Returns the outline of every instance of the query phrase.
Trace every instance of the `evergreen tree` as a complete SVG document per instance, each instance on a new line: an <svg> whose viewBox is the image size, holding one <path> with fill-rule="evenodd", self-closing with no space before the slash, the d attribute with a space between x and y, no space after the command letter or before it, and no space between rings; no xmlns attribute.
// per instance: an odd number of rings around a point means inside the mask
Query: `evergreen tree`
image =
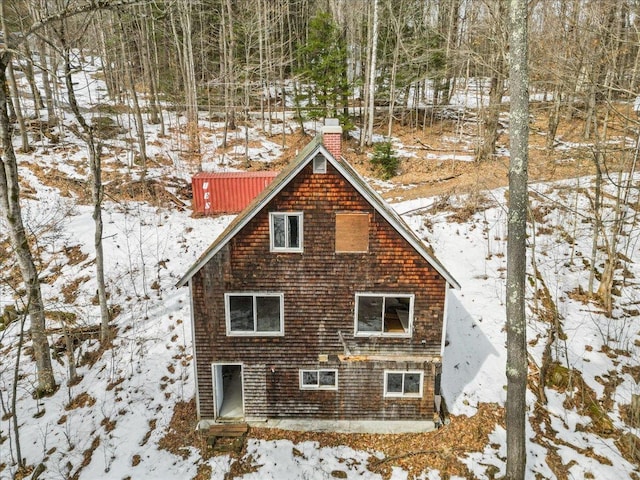
<svg viewBox="0 0 640 480"><path fill-rule="evenodd" d="M373 155L371 159L371 164L377 171L381 178L387 180L396 175L399 164L399 160L395 152L392 147L391 141L387 141L375 144Z"/></svg>
<svg viewBox="0 0 640 480"><path fill-rule="evenodd" d="M298 73L305 83L302 93L297 97L297 101L302 102L302 110L311 118L333 117L340 118L342 124L348 126L350 122L348 116L344 111L345 103L352 91L347 76L347 52L346 43L339 28L328 13L320 12L309 21L309 31L306 43L299 45L298 49L299 66Z"/></svg>

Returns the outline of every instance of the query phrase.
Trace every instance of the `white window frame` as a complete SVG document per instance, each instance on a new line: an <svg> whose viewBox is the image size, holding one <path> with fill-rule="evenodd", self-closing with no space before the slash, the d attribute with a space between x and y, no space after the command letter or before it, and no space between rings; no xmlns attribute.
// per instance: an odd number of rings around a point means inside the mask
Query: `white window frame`
<svg viewBox="0 0 640 480"><path fill-rule="evenodd" d="M327 171L327 161L326 159L323 155L319 154L313 158L313 173L318 174L325 174Z"/></svg>
<svg viewBox="0 0 640 480"><path fill-rule="evenodd" d="M383 337L402 337L409 338L412 336L414 315L415 294L395 293L386 293L364 292L362 293L356 293L355 297L354 318L354 335L360 337L382 336ZM384 302L387 297L405 298L409 298L409 310L407 330L406 332L384 332L384 314L385 306ZM382 311L383 315L382 320L382 327L380 332L366 331L358 331L358 318L359 298L361 297L383 297L383 302Z"/></svg>
<svg viewBox="0 0 640 480"><path fill-rule="evenodd" d="M338 371L335 369L299 369L299 388L302 390L338 390ZM333 372L335 375L335 384L330 386L328 385L319 385L319 377L321 372ZM303 375L308 372L314 372L318 374L318 385L305 385L303 382Z"/></svg>
<svg viewBox="0 0 640 480"><path fill-rule="evenodd" d="M262 292L229 292L224 294L225 308L226 336L284 336L284 293ZM253 301L253 312L254 316L253 320L254 326L254 331L231 331L230 300L231 297L241 297L239 296L252 297ZM280 327L278 331L257 331L257 297L275 297L279 298L280 308Z"/></svg>
<svg viewBox="0 0 640 480"><path fill-rule="evenodd" d="M303 252L303 212L269 212L269 219L270 245L270 251L275 252L294 252L299 253ZM274 243L274 218L278 216L293 217L293 216L298 217L298 229L299 247L276 247ZM289 244L289 238L290 234L288 221L285 221L285 245Z"/></svg>
<svg viewBox="0 0 640 480"><path fill-rule="evenodd" d="M420 370L384 370L384 397L389 398L422 398L423 394L424 372ZM404 393L404 383L405 379L404 376L408 374L417 374L420 376L419 389L419 393ZM388 375L391 374L403 374L403 389L402 387L403 392L388 392Z"/></svg>

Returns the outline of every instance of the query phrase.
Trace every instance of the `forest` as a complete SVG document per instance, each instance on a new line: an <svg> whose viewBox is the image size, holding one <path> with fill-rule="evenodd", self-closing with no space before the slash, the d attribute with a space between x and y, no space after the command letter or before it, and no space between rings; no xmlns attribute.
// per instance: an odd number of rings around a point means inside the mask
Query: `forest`
<svg viewBox="0 0 640 480"><path fill-rule="evenodd" d="M0 349L4 359L0 371L0 478L37 478L45 470L67 478L123 478L146 457L149 478L172 469L187 469L192 478L232 478L257 468L252 456L268 455L272 434L257 431L253 454L218 465L180 422L179 414L194 416L185 298L172 289L182 270L173 257L192 258L230 219L189 217L189 176L201 169L278 169L302 147L326 117L339 118L351 161L445 259L447 239L478 254L456 275L472 287L486 310L477 313L461 293L458 320L478 328L499 353L491 374L466 384L450 380L452 424L462 429L467 458L447 464L449 450L436 454L402 443L402 455L385 439L370 440L416 478L431 467L446 475L491 478L504 473L504 443L503 398L486 386L504 379L504 294L485 290L491 277L504 290L506 214L511 93L508 2L501 0L0 0ZM530 169L533 180L560 182L530 189L527 223L527 311L530 318L528 394L536 399L527 421L535 451L548 460L529 460L527 476L547 478L596 478L622 474L638 479L640 413L638 300L635 285L638 197L636 168L640 147L640 3L636 0L530 0L528 4ZM122 466L117 436L133 426L145 436L121 448L146 450L148 443L175 454L173 458L138 452ZM122 401L155 407L163 428L145 411L136 425L118 405ZM386 461L350 459L384 478L397 478ZM367 440L321 438L321 445L354 445L369 453ZM175 460L186 447L200 449L190 467ZM141 371L161 386L161 393L141 388ZM470 374L468 366L444 365L451 376ZM469 356L459 344L451 347L456 355ZM163 357L149 353L167 347ZM476 423L491 418L485 430Z"/></svg>
<svg viewBox="0 0 640 480"><path fill-rule="evenodd" d="M12 69L22 69L29 80L34 102L47 111L45 124L50 125L56 117L56 83L47 74L67 64L69 69L82 69L86 54L102 58L108 95L113 101L132 105L140 117L138 97L145 97L145 113L153 124L163 121L158 111L169 106L185 115L190 125L190 148L198 152L197 115L202 112L224 121L227 130L234 130L238 123L258 120L263 128L289 111L299 119L338 116L344 125L362 128L361 145L371 145L374 125L390 137L398 124L421 128L451 113L447 107L455 91L488 88L488 96L478 94L477 143L474 151L479 162L494 156L501 111L508 85L507 2L495 0L331 0L117 1L3 1L2 30L15 65L8 61L6 74L12 95L13 115L21 119L20 99L15 90ZM553 148L559 124L577 117L583 119L583 138L606 137L606 125L600 121L626 115L614 108L618 100L633 100L637 91L639 60L637 13L640 7L636 1L536 0L529 2L530 90L543 112L548 147ZM34 84L36 72L46 75L39 88ZM28 127L20 122L21 133ZM487 84L475 85L481 79Z"/></svg>

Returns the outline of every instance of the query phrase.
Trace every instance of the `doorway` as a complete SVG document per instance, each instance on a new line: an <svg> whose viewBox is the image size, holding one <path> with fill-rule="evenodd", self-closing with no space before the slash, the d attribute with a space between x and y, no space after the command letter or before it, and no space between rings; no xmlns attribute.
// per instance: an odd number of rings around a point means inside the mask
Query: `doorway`
<svg viewBox="0 0 640 480"><path fill-rule="evenodd" d="M213 384L216 416L216 420L227 421L242 419L244 415L242 364L213 364Z"/></svg>

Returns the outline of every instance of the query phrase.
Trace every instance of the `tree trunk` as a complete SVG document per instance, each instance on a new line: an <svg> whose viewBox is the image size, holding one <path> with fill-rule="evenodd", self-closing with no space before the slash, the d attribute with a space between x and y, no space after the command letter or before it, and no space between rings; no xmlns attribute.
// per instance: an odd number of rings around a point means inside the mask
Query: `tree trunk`
<svg viewBox="0 0 640 480"><path fill-rule="evenodd" d="M561 105L561 96L560 87L555 87L553 95L553 105L549 112L548 123L548 131L546 141L546 147L549 151L553 149L557 132L557 129L559 125Z"/></svg>
<svg viewBox="0 0 640 480"><path fill-rule="evenodd" d="M20 468L24 468L24 462L22 457L19 430L19 426L17 406L17 392L20 375L20 362L24 339L24 327L26 319L26 314L21 315L19 334L14 371L14 375L12 385L12 395L11 406L14 434L14 441L16 452L17 462ZM27 299L28 307L30 304L30 299Z"/></svg>
<svg viewBox="0 0 640 480"><path fill-rule="evenodd" d="M393 59L391 69L391 75L389 89L389 107L388 116L387 135L389 142L393 131L394 113L396 98L396 84L397 74L402 38L402 20L398 20L394 19L395 39L395 43L393 53ZM377 16L376 14L374 17L374 21Z"/></svg>
<svg viewBox="0 0 640 480"><path fill-rule="evenodd" d="M224 71L223 82L224 80L225 118L225 122L223 146L226 147L227 135L229 130L234 131L236 128L235 105L235 78L234 65L235 39L233 21L233 12L230 0L225 0L225 4L222 7L223 16L222 20L223 32L222 40Z"/></svg>
<svg viewBox="0 0 640 480"><path fill-rule="evenodd" d="M193 46L191 37L192 31L192 4L187 0L180 0L175 5L177 9L177 14L180 31L179 33L175 16L172 10L170 17L170 22L176 48L176 52L184 89L184 105L187 121L186 125L189 151L198 153L200 149L198 124L197 85L195 75L195 65L193 55Z"/></svg>
<svg viewBox="0 0 640 480"><path fill-rule="evenodd" d="M56 119L54 110L53 97L49 73L49 60L46 49L46 45L44 41L41 37L35 39L39 59L38 66L41 74L42 86L45 96L45 106L47 110L47 122L50 127L54 124ZM34 22L39 17L38 8L42 11L46 7L45 0L40 0L39 5L36 5L30 2L29 7L30 14ZM44 37L47 36L45 27Z"/></svg>
<svg viewBox="0 0 640 480"><path fill-rule="evenodd" d="M507 3L502 0L497 0L497 10L493 22L493 35L494 37L492 57L490 68L492 72L489 96L489 105L484 111L481 116L481 135L480 144L477 149L476 154L477 161L484 161L492 158L495 153L497 140L499 135L498 129L500 112L505 86L505 48L503 37L503 19L507 13Z"/></svg>
<svg viewBox="0 0 640 480"><path fill-rule="evenodd" d="M498 131L500 110L504 89L504 77L498 72L490 81L489 104L482 116L482 127L481 142L477 150L477 161L483 161L491 159L495 153L497 140L499 135Z"/></svg>
<svg viewBox="0 0 640 480"><path fill-rule="evenodd" d="M144 124L136 90L135 82L132 71L133 67L131 60L126 57L126 50L124 40L127 36L127 33L124 29L122 18L120 16L120 29L121 37L120 46L122 58L130 94L133 105L133 110L136 127L136 132L139 146L139 150L142 169L141 175L141 179L144 183L146 176L147 156L146 151L146 141L144 131Z"/></svg>
<svg viewBox="0 0 640 480"><path fill-rule="evenodd" d="M16 157L12 142L11 129L8 112L8 98L6 70L11 55L7 52L0 55L0 136L2 155L0 159L0 210L8 228L10 242L16 256L29 299L30 332L35 356L38 380L37 395L46 395L55 392L56 385L51 362L50 349L45 329L46 325L40 283L36 268L24 228L19 200L19 183Z"/></svg>
<svg viewBox="0 0 640 480"><path fill-rule="evenodd" d="M158 111L159 116L160 130L159 134L165 137L165 122L160 103L159 96L160 71L158 57L158 46L156 42L149 42L153 44L152 54L149 55L150 67L151 68L150 77L152 88L152 100L154 104L154 108ZM155 38L155 22L152 22L152 38Z"/></svg>
<svg viewBox="0 0 640 480"><path fill-rule="evenodd" d="M6 63L3 62L0 66L6 72L3 72L4 79L3 86L8 80L11 93L9 100L13 100L13 110L19 125L21 136L21 140L22 144L21 151L26 153L30 151L29 140L20 103L20 98L11 60L11 55L7 54L3 55L6 59ZM0 0L0 25L5 36L8 39L10 33L7 26L5 11L5 0Z"/></svg>
<svg viewBox="0 0 640 480"><path fill-rule="evenodd" d="M506 417L507 443L507 457L506 478L510 480L521 480L525 478L526 456L526 429L527 407L526 403L527 361L525 296L526 274L526 222L528 198L527 186L528 176L528 149L529 119L528 36L527 21L528 17L527 0L510 0L509 18L510 70L510 140L509 199L507 261L506 308L507 326L507 362L506 366L507 384Z"/></svg>
<svg viewBox="0 0 640 480"><path fill-rule="evenodd" d="M56 122L56 117L54 109L53 96L49 74L49 69L45 43L39 37L37 40L38 53L40 57L40 65L43 89L45 94L45 100L47 112L47 121L48 125L53 126Z"/></svg>
<svg viewBox="0 0 640 480"><path fill-rule="evenodd" d="M96 141L92 126L88 124L79 109L76 98L72 80L69 49L65 44L65 38L60 38L63 45L63 58L66 84L69 104L74 115L82 130L80 136L87 145L89 160L89 167L91 178L91 188L93 207L92 217L94 221L94 245L96 257L96 278L101 316L101 343L106 344L112 339L109 325L110 315L108 307L104 273L104 256L102 242L103 225L101 213L101 204L103 196L103 188L101 180L101 145Z"/></svg>
<svg viewBox="0 0 640 480"><path fill-rule="evenodd" d="M44 106L40 92L36 84L33 65L33 55L28 43L23 43L24 54L27 60L24 64L24 72L28 82L33 99L34 105L34 113L36 118L40 119L40 111Z"/></svg>
<svg viewBox="0 0 640 480"><path fill-rule="evenodd" d="M144 5L139 7L138 17L140 45L143 52L140 58L141 65L144 77L147 84L149 98L148 102L149 112L149 122L153 124L159 124L162 119L161 111L158 104L158 98L154 78L154 71L158 69L154 65L154 56L151 49L152 40L149 33L149 24L154 22L153 15L145 15L148 9L148 5Z"/></svg>
<svg viewBox="0 0 640 480"><path fill-rule="evenodd" d="M368 84L368 103L367 107L368 111L367 122L365 133L364 143L368 146L372 145L373 135L373 130L375 114L375 98L377 54L378 32L378 14L379 2L378 0L374 0L373 7L373 14L370 53Z"/></svg>
<svg viewBox="0 0 640 480"><path fill-rule="evenodd" d="M592 203L593 213L593 229L591 255L591 261L588 284L588 293L591 295L594 291L594 285L598 246L601 226L602 222L600 217L602 196L601 194L602 184L601 155L599 145L594 153L594 165L596 170L594 190L594 198Z"/></svg>
<svg viewBox="0 0 640 480"><path fill-rule="evenodd" d="M12 64L9 62L7 66L7 70L10 90L12 95L11 95L13 102L13 110L19 125L22 145L20 151L24 153L27 153L31 151L28 134L22 111L21 102Z"/></svg>

